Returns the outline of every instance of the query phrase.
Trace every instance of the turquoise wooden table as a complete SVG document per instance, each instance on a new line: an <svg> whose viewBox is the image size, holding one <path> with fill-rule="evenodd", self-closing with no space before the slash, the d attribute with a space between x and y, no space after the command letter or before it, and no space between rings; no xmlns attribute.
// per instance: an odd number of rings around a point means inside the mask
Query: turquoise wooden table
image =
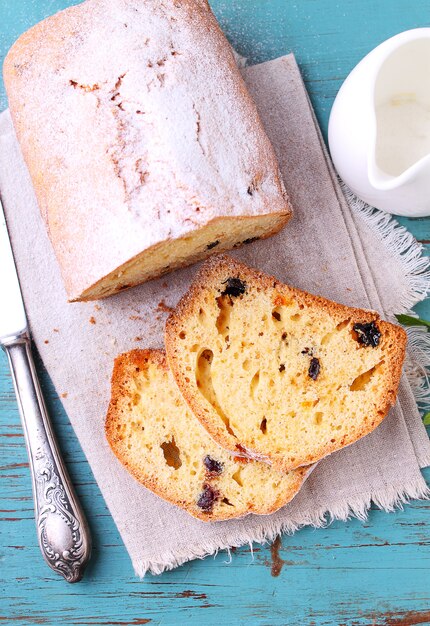
<svg viewBox="0 0 430 626"><path fill-rule="evenodd" d="M429 502L413 502L403 510L388 514L373 509L365 523L353 520L316 530L306 529L266 547L254 545L253 556L249 547L233 551L231 562L226 554L190 563L174 571L140 581L134 574L127 554L55 392L39 362L45 394L66 462L88 515L94 542L93 558L82 583L71 586L55 576L42 562L35 534L29 472L19 418L4 354L0 358L0 622L13 625L42 624L58 626L62 624L156 625L181 624L201 625L230 624L275 625L350 625L405 626L430 623L430 561ZM213 8L234 46L254 63L267 60L294 50L324 134L331 106L342 80L362 56L384 39L406 29L430 25L430 0L212 0ZM0 0L0 60L20 33L44 17L74 2L67 0ZM402 221L425 246L430 245L430 218ZM422 303L416 310L430 319L430 303ZM0 97L0 108L7 106L3 88Z"/></svg>

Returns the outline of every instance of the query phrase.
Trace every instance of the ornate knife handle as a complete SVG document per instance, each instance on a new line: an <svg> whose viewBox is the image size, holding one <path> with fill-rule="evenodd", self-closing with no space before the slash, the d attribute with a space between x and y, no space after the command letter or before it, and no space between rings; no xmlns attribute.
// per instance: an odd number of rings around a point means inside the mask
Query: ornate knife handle
<svg viewBox="0 0 430 626"><path fill-rule="evenodd" d="M51 426L37 376L32 355L29 336L24 333L4 341L2 346L7 353L25 436L32 478L36 523L39 543L43 556L50 567L65 578L69 582L76 582L80 580L91 554L91 539L88 526L60 454Z"/></svg>

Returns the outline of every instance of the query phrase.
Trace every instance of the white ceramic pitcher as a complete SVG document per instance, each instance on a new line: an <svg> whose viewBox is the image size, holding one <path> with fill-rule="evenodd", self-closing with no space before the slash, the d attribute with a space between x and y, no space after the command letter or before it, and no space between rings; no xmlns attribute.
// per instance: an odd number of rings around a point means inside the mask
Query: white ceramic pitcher
<svg viewBox="0 0 430 626"><path fill-rule="evenodd" d="M344 82L334 102L329 121L329 145L332 158L338 173L356 195L371 205L392 213L412 217L430 215L430 27L406 31L387 40L372 51L357 65Z"/></svg>

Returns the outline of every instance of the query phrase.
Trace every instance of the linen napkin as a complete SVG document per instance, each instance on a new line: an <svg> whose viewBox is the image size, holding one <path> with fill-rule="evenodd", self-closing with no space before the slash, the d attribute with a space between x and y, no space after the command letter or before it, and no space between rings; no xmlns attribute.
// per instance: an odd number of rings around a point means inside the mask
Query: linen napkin
<svg viewBox="0 0 430 626"><path fill-rule="evenodd" d="M305 524L322 524L328 518L346 519L350 515L364 516L371 501L388 510L409 497L426 497L428 492L419 468L430 464L430 446L407 378L403 378L398 402L381 425L370 435L319 463L293 502L271 516L249 516L232 522L202 523L150 493L130 476L111 453L104 436L104 419L109 400L112 363L118 353L138 347L162 347L166 307L174 306L196 273L196 265L97 303L68 303L57 265L38 210L27 171L21 157L8 112L0 116L0 186L33 338L66 410L132 560L136 573L143 576L148 570L155 574L224 548L272 538L282 531L293 531ZM426 294L428 276L409 271L404 257L385 247L380 230L351 212L327 156L293 55L242 70L277 153L285 182L295 211L294 218L282 232L268 240L258 242L231 253L246 263L277 276L280 280L349 305L374 308L388 317Z"/></svg>

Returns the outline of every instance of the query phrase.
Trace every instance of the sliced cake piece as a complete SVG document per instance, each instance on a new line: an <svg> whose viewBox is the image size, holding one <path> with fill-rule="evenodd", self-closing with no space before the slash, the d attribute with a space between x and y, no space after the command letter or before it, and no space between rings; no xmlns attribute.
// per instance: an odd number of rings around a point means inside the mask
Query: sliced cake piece
<svg viewBox="0 0 430 626"><path fill-rule="evenodd" d="M249 513L264 514L272 513L290 501L300 488L308 468L284 474L262 463L232 456L212 440L188 408L181 395L167 365L164 352L156 350L135 350L118 357L115 362L112 380L112 394L106 422L106 435L113 452L133 476L149 489L164 499L186 510L193 516L205 521L216 521L243 516Z"/></svg>
<svg viewBox="0 0 430 626"><path fill-rule="evenodd" d="M268 462L281 471L287 471L316 461L336 450L350 444L371 431L381 422L395 401L405 352L406 334L400 327L380 320L378 313L344 306L281 284L274 278L249 268L225 256L218 256L205 263L190 290L182 299L166 324L166 347L169 364L182 393L192 410L212 437L226 449Z"/></svg>

